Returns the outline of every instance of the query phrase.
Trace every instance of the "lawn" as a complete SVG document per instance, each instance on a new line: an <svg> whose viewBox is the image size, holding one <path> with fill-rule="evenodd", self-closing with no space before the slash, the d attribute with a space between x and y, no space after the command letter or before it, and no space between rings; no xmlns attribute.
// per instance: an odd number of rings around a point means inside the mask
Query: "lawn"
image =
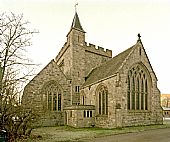
<svg viewBox="0 0 170 142"><path fill-rule="evenodd" d="M164 125L156 125L144 126L132 127L128 127L120 129L111 129L93 128L74 128L66 126L54 127L42 127L34 129L32 132L31 138L29 140L25 140L25 142L77 142L83 142L84 140L88 140L92 139L96 137L100 137L110 135L120 134L124 133L128 133L144 131L153 129L164 128L170 127L170 121L164 121Z"/></svg>

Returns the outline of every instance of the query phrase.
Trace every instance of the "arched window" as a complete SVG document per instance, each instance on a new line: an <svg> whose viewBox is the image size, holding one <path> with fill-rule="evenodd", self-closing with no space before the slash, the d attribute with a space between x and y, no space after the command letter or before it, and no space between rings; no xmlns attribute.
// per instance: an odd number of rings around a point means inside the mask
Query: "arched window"
<svg viewBox="0 0 170 142"><path fill-rule="evenodd" d="M141 89L141 109L143 109L144 101L144 89L143 80L142 78Z"/></svg>
<svg viewBox="0 0 170 142"><path fill-rule="evenodd" d="M139 103L140 99L139 100L140 92L140 86L139 77L137 77L137 79L136 84L137 82L136 87L136 108L138 111L139 107L139 105L140 101Z"/></svg>
<svg viewBox="0 0 170 142"><path fill-rule="evenodd" d="M128 90L127 94L128 92L127 97L127 108L130 109L130 103L131 105L130 101L131 99L130 92L130 85L131 87L130 80L130 76L128 76Z"/></svg>
<svg viewBox="0 0 170 142"><path fill-rule="evenodd" d="M43 88L44 90L45 95L46 93L46 105L47 103L46 107L47 106L46 108L51 111L61 111L62 99L62 94L61 89L55 82L51 82Z"/></svg>
<svg viewBox="0 0 170 142"><path fill-rule="evenodd" d="M148 104L149 88L148 84L149 85L148 81L150 78L149 74L146 68L143 66L139 64L136 64L130 71L129 69L127 80L128 78L127 85L127 109L130 110L148 110Z"/></svg>
<svg viewBox="0 0 170 142"><path fill-rule="evenodd" d="M106 87L102 85L101 84L97 90L97 96L98 100L97 98L98 102L98 114L101 115L107 115L108 113L108 91Z"/></svg>
<svg viewBox="0 0 170 142"><path fill-rule="evenodd" d="M134 111L135 107L135 80L133 75L132 80L132 88L131 92L132 96L132 108Z"/></svg>
<svg viewBox="0 0 170 142"><path fill-rule="evenodd" d="M98 104L99 108L98 106L99 112L99 114L102 114L102 110L101 112L102 108L102 98L101 100L102 96L100 91L98 95L99 95L99 101L98 102L99 106Z"/></svg>
<svg viewBox="0 0 170 142"><path fill-rule="evenodd" d="M147 100L148 96L148 87L147 80L145 80L145 110L149 109L148 108L148 98Z"/></svg>

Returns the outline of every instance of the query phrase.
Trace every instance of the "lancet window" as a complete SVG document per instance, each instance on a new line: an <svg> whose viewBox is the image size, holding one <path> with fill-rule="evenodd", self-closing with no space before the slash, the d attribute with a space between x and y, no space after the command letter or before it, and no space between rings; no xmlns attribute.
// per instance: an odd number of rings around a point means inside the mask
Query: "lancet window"
<svg viewBox="0 0 170 142"><path fill-rule="evenodd" d="M106 87L102 85L100 86L99 87L97 93L98 100L97 98L98 102L98 114L101 115L107 115L108 113L108 91Z"/></svg>

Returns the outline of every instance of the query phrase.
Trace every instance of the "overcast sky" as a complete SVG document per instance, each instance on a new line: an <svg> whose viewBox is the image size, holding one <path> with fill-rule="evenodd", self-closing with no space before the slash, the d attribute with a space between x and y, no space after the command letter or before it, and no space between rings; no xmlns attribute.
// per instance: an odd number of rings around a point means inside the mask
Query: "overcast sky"
<svg viewBox="0 0 170 142"><path fill-rule="evenodd" d="M119 53L135 44L137 40L137 34L140 33L143 44L158 79L158 86L162 94L163 93L170 93L170 44L170 0L0 0L0 13L5 12L13 12L17 14L24 14L25 19L31 22L32 27L39 30L41 32L33 37L33 44L28 51L28 57L32 59L34 63L39 63L42 65L35 70L38 72L52 59L56 56L63 45L66 41L66 36L70 29L75 12L74 5L78 2L77 10L81 24L86 33L86 41L105 48L111 49L113 53L113 56Z"/></svg>

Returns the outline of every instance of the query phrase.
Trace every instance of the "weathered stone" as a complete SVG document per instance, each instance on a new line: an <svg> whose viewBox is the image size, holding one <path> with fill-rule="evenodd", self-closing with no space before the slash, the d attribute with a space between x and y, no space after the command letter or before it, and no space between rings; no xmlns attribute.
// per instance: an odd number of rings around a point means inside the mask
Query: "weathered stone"
<svg viewBox="0 0 170 142"><path fill-rule="evenodd" d="M36 105L42 113L40 124L45 126L58 125L69 125L75 127L92 127L92 126L109 128L131 126L157 124L162 124L162 110L160 104L160 92L157 86L157 79L147 55L140 39L139 38L135 45L112 58L112 51L101 47L98 47L92 44L87 45L85 41L85 33L82 28L78 19L78 24L81 29L78 29L72 26L67 36L67 41L64 45L59 53L54 60L53 60L39 73L25 86L22 102ZM135 77L134 82L132 76L129 80L129 72L133 72L133 76ZM128 92L132 93L128 99ZM78 15L74 17L74 22L78 16ZM129 91L129 81L131 86ZM145 84L141 83L144 79ZM136 80L140 78L138 82Z"/></svg>

